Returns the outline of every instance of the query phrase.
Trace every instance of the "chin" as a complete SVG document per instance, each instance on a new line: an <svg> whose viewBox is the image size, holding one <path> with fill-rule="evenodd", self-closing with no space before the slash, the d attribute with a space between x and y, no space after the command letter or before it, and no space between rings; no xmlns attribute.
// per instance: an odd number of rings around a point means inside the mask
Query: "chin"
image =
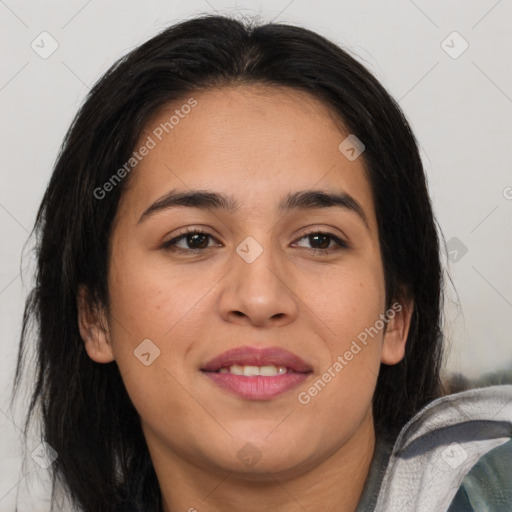
<svg viewBox="0 0 512 512"><path fill-rule="evenodd" d="M304 458L303 453L290 453L278 453L274 450L261 450L257 460L249 463L239 460L238 455L228 460L222 465L222 469L232 472L239 479L243 481L272 482L276 479L283 480L297 476L306 471L310 464Z"/></svg>
<svg viewBox="0 0 512 512"><path fill-rule="evenodd" d="M262 429L259 435L234 436L230 446L221 449L220 453L211 454L211 444L210 444L207 457L220 469L236 473L240 479L262 481L273 480L272 476L287 479L302 473L314 466L317 458L322 456L322 451L315 443L311 443L311 436L295 434L284 432L273 439L274 433L267 435L272 429ZM216 447L221 447L220 442Z"/></svg>

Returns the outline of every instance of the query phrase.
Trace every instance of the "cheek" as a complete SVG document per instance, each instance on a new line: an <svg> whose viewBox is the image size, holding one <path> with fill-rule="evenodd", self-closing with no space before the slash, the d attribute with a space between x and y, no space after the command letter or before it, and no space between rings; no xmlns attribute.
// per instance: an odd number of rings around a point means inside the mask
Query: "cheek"
<svg viewBox="0 0 512 512"><path fill-rule="evenodd" d="M343 424L348 429L355 428L369 412L379 371L383 338L383 330L378 316L383 313L384 299L381 291L379 273L369 271L364 278L358 273L346 273L343 278L327 280L329 294L322 294L317 291L310 290L310 305L319 328L323 330L323 364L313 382L299 391L298 401L308 414L321 419L325 423L325 427L334 437Z"/></svg>
<svg viewBox="0 0 512 512"><path fill-rule="evenodd" d="M372 259L367 261L354 259L349 265L320 270L317 275L303 272L300 281L299 293L310 310L314 313L313 317L318 326L325 335L326 342L333 349L344 351L351 340L356 339L360 333L373 326L385 308L384 282L379 260Z"/></svg>
<svg viewBox="0 0 512 512"><path fill-rule="evenodd" d="M215 307L213 289L220 277L206 266L185 272L182 266L172 266L165 262L148 261L147 255L137 256L137 251L124 251L132 255L129 259L119 253L111 266L109 285L110 307L109 331L116 361L123 376L133 373L133 385L135 397L140 387L148 391L152 388L167 389L178 386L169 373L181 380L191 368L184 365L190 350L204 339L206 330L205 323L211 322L211 314ZM153 361L146 370L140 356L149 353L143 358Z"/></svg>
<svg viewBox="0 0 512 512"><path fill-rule="evenodd" d="M190 272L185 273L180 266L173 266L136 255L131 258L118 257L111 267L109 290L111 301L111 309L114 320L121 324L132 338L151 337L161 340L192 310L198 305L201 298L205 295L215 282L212 275L199 275L197 279L190 279Z"/></svg>
<svg viewBox="0 0 512 512"><path fill-rule="evenodd" d="M312 286L313 282L310 278L302 280L302 297L308 297L306 311L310 310L313 314L307 313L315 322L317 331L323 339L324 361L314 385L303 389L305 393L301 402L321 416L339 414L343 415L349 410L358 417L365 413L371 401L379 370L383 337L383 325L379 318L384 311L385 303L383 278L379 261L360 262L346 269L336 269L316 282L322 286Z"/></svg>
<svg viewBox="0 0 512 512"><path fill-rule="evenodd" d="M188 351L204 334L204 325L200 324L204 316L204 308L213 308L212 304L205 299L201 300L212 286L214 282L213 278L193 281L185 278L182 271L148 265L136 265L133 260L123 265L118 259L118 267L112 271L110 284L111 314L109 321L110 337L114 348L115 358L131 401L141 417L147 423L161 426L178 445L183 440L178 421L171 421L169 414L164 409L172 410L172 417L187 417L191 421L201 422L201 410L195 410L186 391L190 370L184 366Z"/></svg>

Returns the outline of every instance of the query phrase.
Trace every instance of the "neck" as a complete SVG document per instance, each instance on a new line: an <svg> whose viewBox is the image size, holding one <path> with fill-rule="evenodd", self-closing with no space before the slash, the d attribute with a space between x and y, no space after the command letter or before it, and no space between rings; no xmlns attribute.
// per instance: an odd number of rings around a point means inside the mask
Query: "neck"
<svg viewBox="0 0 512 512"><path fill-rule="evenodd" d="M375 435L372 421L363 423L352 438L343 445L325 457L321 462L282 473L261 472L257 474L238 473L224 469L218 468L214 471L194 464L169 452L165 447L148 442L152 459L161 489L163 506L162 512L219 512L227 510L243 510L247 512L259 512L269 510L280 512L295 512L299 510L321 510L325 512L354 512L360 499L369 470L375 447Z"/></svg>

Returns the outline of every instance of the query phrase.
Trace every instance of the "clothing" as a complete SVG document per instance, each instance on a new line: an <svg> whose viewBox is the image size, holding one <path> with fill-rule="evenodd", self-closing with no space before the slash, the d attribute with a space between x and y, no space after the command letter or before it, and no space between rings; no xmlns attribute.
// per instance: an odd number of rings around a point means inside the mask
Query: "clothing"
<svg viewBox="0 0 512 512"><path fill-rule="evenodd" d="M370 468L358 506L355 512L374 512L383 478L386 470L393 447L393 444L380 438L376 443L375 449Z"/></svg>
<svg viewBox="0 0 512 512"><path fill-rule="evenodd" d="M512 471L511 467L512 455L512 441L508 441L482 456L478 462L464 478L460 489L447 512L465 512L469 511L482 512L499 512L512 511Z"/></svg>
<svg viewBox="0 0 512 512"><path fill-rule="evenodd" d="M512 512L512 384L470 390L437 399L418 412L402 429L393 447L381 440L377 443L369 474L356 512Z"/></svg>

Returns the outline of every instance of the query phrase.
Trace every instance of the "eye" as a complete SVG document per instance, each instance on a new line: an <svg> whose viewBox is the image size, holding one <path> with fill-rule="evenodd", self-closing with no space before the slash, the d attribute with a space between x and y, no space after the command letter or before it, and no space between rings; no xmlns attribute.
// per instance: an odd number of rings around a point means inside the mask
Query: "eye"
<svg viewBox="0 0 512 512"><path fill-rule="evenodd" d="M348 244L337 236L331 233L318 231L310 231L298 240L305 240L313 246L309 250L316 252L321 252L325 254L349 248ZM330 244L334 241L334 245Z"/></svg>
<svg viewBox="0 0 512 512"><path fill-rule="evenodd" d="M169 251L189 253L192 252L200 252L215 246L223 245L211 235L206 232L196 228L188 228L177 236L166 242L162 246L162 248ZM327 254L336 251L348 248L348 244L337 236L331 233L318 231L310 231L297 240L304 240L313 246L309 248L304 247L316 253L320 253ZM214 240L218 244L210 245L210 240ZM294 246L301 246L297 241Z"/></svg>
<svg viewBox="0 0 512 512"><path fill-rule="evenodd" d="M183 252L191 252L189 251L197 252L212 247L209 243L209 239L217 241L212 235L196 228L187 228L184 232L163 244L162 248L170 251ZM217 246L221 245L219 242ZM180 242L182 245L178 245Z"/></svg>

